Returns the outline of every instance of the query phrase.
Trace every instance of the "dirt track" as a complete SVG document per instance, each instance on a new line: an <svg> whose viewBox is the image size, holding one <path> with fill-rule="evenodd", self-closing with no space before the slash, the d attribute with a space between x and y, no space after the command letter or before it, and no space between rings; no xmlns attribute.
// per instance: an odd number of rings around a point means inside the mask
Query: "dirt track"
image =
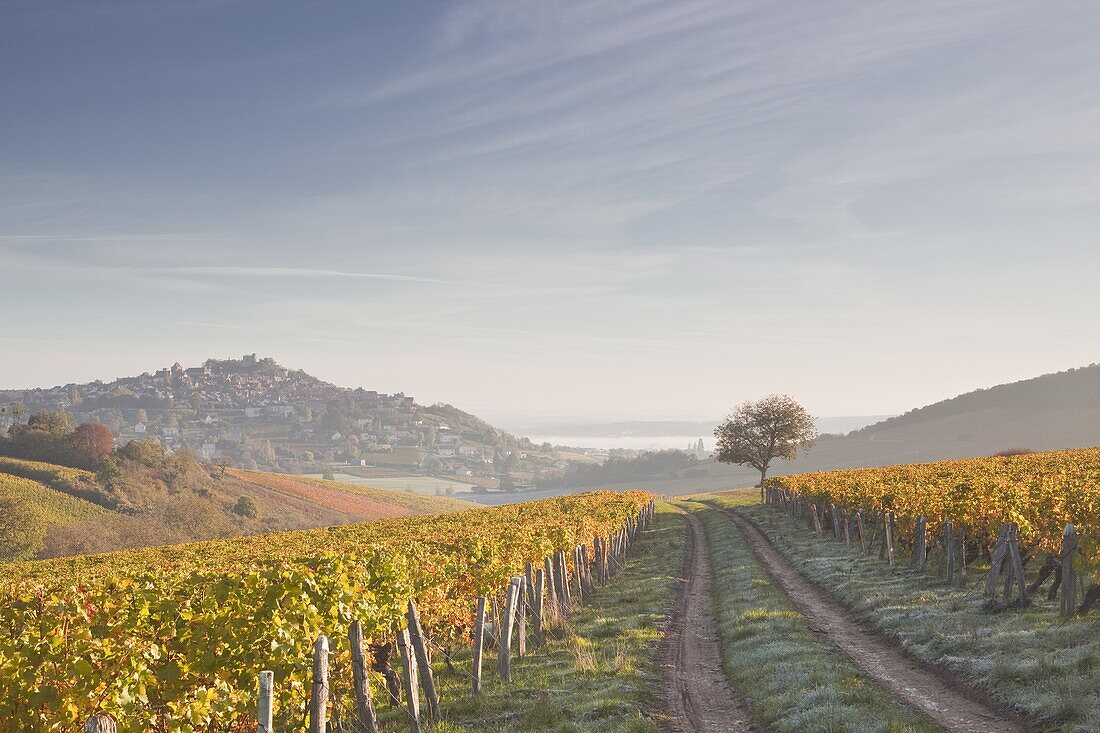
<svg viewBox="0 0 1100 733"><path fill-rule="evenodd" d="M825 636L830 643L884 688L952 733L1024 733L1030 729L1020 720L976 699L931 669L909 658L874 631L851 620L846 609L828 597L799 572L787 563L762 532L751 522L730 509L728 513L744 536L758 559L778 585L806 617L812 630Z"/></svg>
<svg viewBox="0 0 1100 733"><path fill-rule="evenodd" d="M677 733L695 733L710 732L739 733L758 730L748 722L749 716L732 691L722 670L718 636L712 609L709 557L701 522L690 513L683 512L687 523L687 545L680 597L660 647L660 662L662 670L662 692L671 717L670 728Z"/></svg>

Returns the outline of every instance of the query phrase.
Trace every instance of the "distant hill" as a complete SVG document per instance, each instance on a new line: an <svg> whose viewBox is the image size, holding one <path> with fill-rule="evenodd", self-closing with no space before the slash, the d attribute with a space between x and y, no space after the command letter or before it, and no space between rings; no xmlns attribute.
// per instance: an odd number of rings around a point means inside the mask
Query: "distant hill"
<svg viewBox="0 0 1100 733"><path fill-rule="evenodd" d="M1096 364L971 392L878 422L843 436L823 435L812 450L791 463L776 461L769 475L854 467L868 467L990 455L1013 448L1039 451L1100 446L1100 366ZM753 469L719 464L710 459L697 463L686 475L630 481L629 486L676 494L755 484L759 476Z"/></svg>
<svg viewBox="0 0 1100 733"><path fill-rule="evenodd" d="M252 470L271 470L292 473L324 472L332 463L360 464L469 480L471 484L494 479L505 469L523 480L553 469L559 459L551 453L448 404L421 405L411 396L333 385L305 372L281 366L272 359L250 354L238 359L209 359L199 366L187 367L177 364L134 376L79 384L0 391L0 436L14 422L35 411L68 412L78 422L97 422L107 426L120 446L131 440L153 440L172 450L189 449L205 460Z"/></svg>
<svg viewBox="0 0 1100 733"><path fill-rule="evenodd" d="M141 500L139 506L130 501L117 510L88 501L81 496L106 496L95 473L63 466L0 456L0 555L0 561L62 556L285 530L312 528L390 518L460 511L477 505L461 500L296 476L210 467L210 473L196 476L193 487L175 487L173 494L161 490L153 472L128 471L127 486ZM237 503L245 499L252 509L242 514Z"/></svg>
<svg viewBox="0 0 1100 733"><path fill-rule="evenodd" d="M1035 449L1084 447L1100 443L1100 364L1084 367L978 390L922 407L869 426L854 433L853 437L875 440L917 439L922 443L950 443L958 445L960 450L977 450L982 453L1020 445Z"/></svg>

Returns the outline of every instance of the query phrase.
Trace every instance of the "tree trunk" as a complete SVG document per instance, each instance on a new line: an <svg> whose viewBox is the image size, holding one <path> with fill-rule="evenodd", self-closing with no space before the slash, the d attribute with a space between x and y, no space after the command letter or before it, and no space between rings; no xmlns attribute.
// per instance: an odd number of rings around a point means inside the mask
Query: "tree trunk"
<svg viewBox="0 0 1100 733"><path fill-rule="evenodd" d="M768 466L766 465L759 469L760 471L760 481L759 485L760 489L761 499L763 502L765 495L764 482L765 482Z"/></svg>

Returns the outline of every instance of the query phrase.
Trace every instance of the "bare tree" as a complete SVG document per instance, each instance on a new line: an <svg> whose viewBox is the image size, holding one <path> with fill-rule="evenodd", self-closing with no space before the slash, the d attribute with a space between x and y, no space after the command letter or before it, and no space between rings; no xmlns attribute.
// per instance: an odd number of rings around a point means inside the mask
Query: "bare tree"
<svg viewBox="0 0 1100 733"><path fill-rule="evenodd" d="M716 445L716 457L719 462L752 466L760 472L761 495L769 466L774 459L790 460L795 458L798 448L809 449L817 435L814 419L800 404L787 395L769 395L756 402L746 401L734 409L722 424L715 429Z"/></svg>

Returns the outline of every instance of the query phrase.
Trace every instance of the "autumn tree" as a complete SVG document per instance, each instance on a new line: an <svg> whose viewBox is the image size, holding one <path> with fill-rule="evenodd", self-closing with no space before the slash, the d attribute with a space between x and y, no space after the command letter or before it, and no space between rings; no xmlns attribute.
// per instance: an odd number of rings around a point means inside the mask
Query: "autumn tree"
<svg viewBox="0 0 1100 733"><path fill-rule="evenodd" d="M219 478L224 478L227 468L234 467L234 462L232 456L220 456L213 464L220 468Z"/></svg>
<svg viewBox="0 0 1100 733"><path fill-rule="evenodd" d="M798 402L786 395L769 395L755 402L747 401L736 407L714 433L717 440L715 455L719 462L751 466L760 472L761 495L769 466L774 459L793 460L799 448L809 449L817 435L814 419Z"/></svg>
<svg viewBox="0 0 1100 733"><path fill-rule="evenodd" d="M28 408L22 402L16 402L11 404L10 411L11 416L15 422L19 422L21 420L29 413Z"/></svg>
<svg viewBox="0 0 1100 733"><path fill-rule="evenodd" d="M69 465L87 469L93 469L101 462L109 457L114 448L114 440L110 431L103 425L95 423L85 423L75 428L73 432L66 438Z"/></svg>
<svg viewBox="0 0 1100 733"><path fill-rule="evenodd" d="M70 414L64 411L53 413L43 410L34 413L28 420L26 429L30 431L39 431L52 435L66 435L74 430L74 422Z"/></svg>

